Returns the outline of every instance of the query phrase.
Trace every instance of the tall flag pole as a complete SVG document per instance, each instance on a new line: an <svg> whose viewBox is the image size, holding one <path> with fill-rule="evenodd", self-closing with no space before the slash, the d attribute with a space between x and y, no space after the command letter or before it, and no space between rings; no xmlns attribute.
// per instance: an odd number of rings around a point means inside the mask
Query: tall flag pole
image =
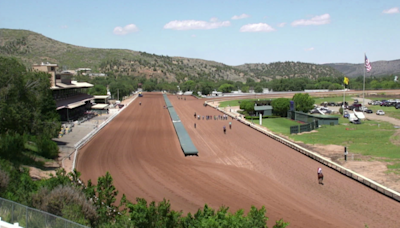
<svg viewBox="0 0 400 228"><path fill-rule="evenodd" d="M344 85L348 85L349 81L349 78L348 77L344 77L344 82L343 80L344 86L343 100L342 109L344 114L345 104L345 96L346 86Z"/></svg>
<svg viewBox="0 0 400 228"><path fill-rule="evenodd" d="M363 107L364 107L365 93L365 69L368 73L369 72L373 69L372 68L368 59L365 53L364 52L365 60L364 74L363 83ZM364 111L364 110L363 108L363 113Z"/></svg>

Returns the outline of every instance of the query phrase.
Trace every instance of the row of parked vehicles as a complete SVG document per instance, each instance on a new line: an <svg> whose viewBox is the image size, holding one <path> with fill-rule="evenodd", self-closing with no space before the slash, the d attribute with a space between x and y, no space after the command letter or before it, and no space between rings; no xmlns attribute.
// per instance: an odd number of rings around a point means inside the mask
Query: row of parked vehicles
<svg viewBox="0 0 400 228"><path fill-rule="evenodd" d="M396 108L396 109L400 109L400 99L392 99L388 100L376 100L368 102L369 105L378 105L387 107L391 107L392 106Z"/></svg>

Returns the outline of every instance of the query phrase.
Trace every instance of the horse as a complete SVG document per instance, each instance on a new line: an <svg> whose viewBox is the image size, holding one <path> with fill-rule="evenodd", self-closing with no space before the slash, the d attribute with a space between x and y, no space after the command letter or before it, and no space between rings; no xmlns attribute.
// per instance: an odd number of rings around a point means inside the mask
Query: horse
<svg viewBox="0 0 400 228"><path fill-rule="evenodd" d="M323 186L323 177L324 177L322 173L318 173L318 180L319 184L322 184Z"/></svg>

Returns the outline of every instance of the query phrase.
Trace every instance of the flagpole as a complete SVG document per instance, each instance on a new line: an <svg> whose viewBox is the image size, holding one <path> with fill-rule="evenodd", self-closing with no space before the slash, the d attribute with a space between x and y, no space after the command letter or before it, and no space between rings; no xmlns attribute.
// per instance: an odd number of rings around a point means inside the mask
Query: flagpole
<svg viewBox="0 0 400 228"><path fill-rule="evenodd" d="M343 97L342 111L343 109L342 114L344 114L345 106L345 93L346 89L345 91L346 86L345 88L345 83L343 83L344 88L343 92L344 90Z"/></svg>
<svg viewBox="0 0 400 228"><path fill-rule="evenodd" d="M366 69L365 65L365 61L366 55L364 52L364 68L363 66L364 71L363 84L363 111L364 113L364 109L365 95L365 67Z"/></svg>

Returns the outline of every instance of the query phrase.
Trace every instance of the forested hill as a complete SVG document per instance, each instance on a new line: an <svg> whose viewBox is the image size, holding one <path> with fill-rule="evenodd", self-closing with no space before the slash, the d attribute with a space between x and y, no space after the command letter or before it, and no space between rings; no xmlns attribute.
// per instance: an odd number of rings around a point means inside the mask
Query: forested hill
<svg viewBox="0 0 400 228"><path fill-rule="evenodd" d="M381 61L371 62L372 71L368 73L365 74L369 75L377 76L386 75L394 75L399 74L400 76L400 60L393 60L391 61ZM328 64L324 64L325 66L329 66L337 70L350 77L354 77L361 76L364 74L364 63L357 64L341 63L332 63Z"/></svg>
<svg viewBox="0 0 400 228"><path fill-rule="evenodd" d="M219 80L223 79L244 82L247 78L251 78L257 81L263 79L268 81L274 79L300 77L315 78L327 76L334 76L343 77L343 74L329 66L315 64L296 62L279 62L267 64L246 64L238 66L231 66L212 61L179 57L172 57L152 54L123 49L102 49L82 47L60 42L44 36L40 34L25 30L0 29L0 56L15 57L19 59L28 66L34 63L46 62L57 63L61 69L68 69L73 70L81 67L90 68L95 72L112 72L117 75L145 76L147 78L155 78L181 82L190 78L203 77L204 79Z"/></svg>

